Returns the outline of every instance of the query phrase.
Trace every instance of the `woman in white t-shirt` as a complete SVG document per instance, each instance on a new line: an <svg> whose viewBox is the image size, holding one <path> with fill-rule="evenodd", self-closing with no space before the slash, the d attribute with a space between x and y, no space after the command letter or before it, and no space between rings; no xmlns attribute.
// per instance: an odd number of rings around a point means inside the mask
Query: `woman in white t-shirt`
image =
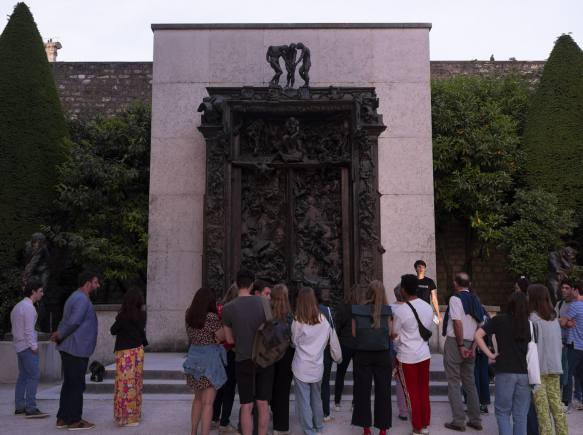
<svg viewBox="0 0 583 435"><path fill-rule="evenodd" d="M300 420L300 424L305 435L315 435L323 431L323 410L321 396L321 383L323 375L323 353L328 343L336 348L330 351L334 354L342 354L338 341L330 341L330 336L333 332L328 321L319 309L313 288L302 288L298 293L296 310L291 327L292 335L292 342L296 348L292 364L292 371L294 376L295 396L298 416Z"/></svg>
<svg viewBox="0 0 583 435"><path fill-rule="evenodd" d="M398 342L397 351L397 373L405 394L409 400L413 430L413 435L427 434L430 421L429 382L430 350L427 342L421 336L419 322L426 329L431 330L433 321L433 312L430 305L417 297L417 277L413 275L403 275L401 281L402 295L406 302L393 308L393 334Z"/></svg>

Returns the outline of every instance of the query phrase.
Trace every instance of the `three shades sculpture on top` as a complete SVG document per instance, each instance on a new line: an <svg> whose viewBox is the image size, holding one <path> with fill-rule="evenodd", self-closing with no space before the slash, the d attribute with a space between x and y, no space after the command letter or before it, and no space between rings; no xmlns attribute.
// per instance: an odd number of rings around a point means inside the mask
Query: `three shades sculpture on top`
<svg viewBox="0 0 583 435"><path fill-rule="evenodd" d="M287 75L286 88L290 88L294 86L295 80L295 73L297 65L302 62L298 72L300 76L304 81L304 86L309 87L309 72L311 65L311 58L310 49L301 43L292 43L288 45L274 46L269 46L266 55L267 61L275 72L273 77L270 82L270 86L279 86L279 79L283 72L280 63L280 58L283 58ZM302 51L301 52L298 59L298 50Z"/></svg>

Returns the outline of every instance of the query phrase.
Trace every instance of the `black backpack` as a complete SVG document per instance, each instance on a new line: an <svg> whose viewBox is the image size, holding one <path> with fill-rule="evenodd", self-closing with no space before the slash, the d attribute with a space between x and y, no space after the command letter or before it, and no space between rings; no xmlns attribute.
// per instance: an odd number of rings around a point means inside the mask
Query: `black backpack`
<svg viewBox="0 0 583 435"><path fill-rule="evenodd" d="M252 360L257 366L265 368L271 366L282 358L290 345L291 341L291 330L288 322L279 320L273 319L271 315L266 308L266 301L261 301L265 313L266 321L260 325L256 332L253 344L252 353Z"/></svg>

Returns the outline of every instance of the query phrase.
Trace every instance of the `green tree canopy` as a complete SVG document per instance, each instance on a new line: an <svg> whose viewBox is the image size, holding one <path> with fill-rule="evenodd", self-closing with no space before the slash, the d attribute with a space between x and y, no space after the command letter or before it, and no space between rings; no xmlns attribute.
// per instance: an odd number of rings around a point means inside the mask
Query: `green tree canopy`
<svg viewBox="0 0 583 435"><path fill-rule="evenodd" d="M79 266L90 266L100 268L106 279L113 280L123 287L130 280L145 284L146 276L150 141L150 109L142 104L132 106L117 116L108 118L99 117L90 121L74 121L71 125L71 134L73 142L70 159L59 168L60 180L58 187L58 197L55 203L56 211L51 224L45 228L53 242L68 249Z"/></svg>
<svg viewBox="0 0 583 435"><path fill-rule="evenodd" d="M17 255L33 232L39 231L55 196L54 187L57 181L56 166L63 162L66 157L67 130L50 66L47 59L42 40L30 11L24 3L18 3L0 37L0 297L6 307L10 305L9 297L19 294L18 286L20 271L17 262Z"/></svg>
<svg viewBox="0 0 583 435"><path fill-rule="evenodd" d="M524 274L533 282L539 282L543 283L547 281L549 253L565 245L562 238L570 234L574 226L573 212L559 207L557 196L541 190L518 190L513 203L508 209L508 215L513 222L502 230L501 244L508 252L508 260L507 269L517 275Z"/></svg>
<svg viewBox="0 0 583 435"><path fill-rule="evenodd" d="M452 218L462 223L466 229L466 243L465 268L470 274L476 241L482 246L498 239L504 219L504 207L514 186L514 177L521 166L520 136L529 93L527 83L517 78L509 76L502 78L484 78L472 76L460 76L450 79L432 81L432 110L435 198L438 229ZM447 254L438 245L438 249L447 263Z"/></svg>
<svg viewBox="0 0 583 435"><path fill-rule="evenodd" d="M560 207L573 208L580 223L583 214L583 54L581 50L569 35L562 35L557 40L545 67L539 84L532 99L524 134L524 146L526 157L526 179L531 188L541 188L558 196Z"/></svg>

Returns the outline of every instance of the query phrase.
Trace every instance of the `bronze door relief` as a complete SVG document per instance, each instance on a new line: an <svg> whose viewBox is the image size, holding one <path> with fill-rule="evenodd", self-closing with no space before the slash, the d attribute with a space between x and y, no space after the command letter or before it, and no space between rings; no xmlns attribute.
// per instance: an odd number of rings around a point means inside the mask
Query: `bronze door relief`
<svg viewBox="0 0 583 435"><path fill-rule="evenodd" d="M340 302L345 288L357 282L366 282L382 276L380 257L383 251L379 239L379 198L377 184L377 138L384 128L381 115L377 114L378 101L372 88L314 88L284 91L279 88L208 88L209 95L198 109L203 113L201 129L207 144L207 177L205 203L203 282L220 296L227 289L241 266L250 269L260 278L273 283L285 282L293 295L302 285L330 289L332 303Z"/></svg>

